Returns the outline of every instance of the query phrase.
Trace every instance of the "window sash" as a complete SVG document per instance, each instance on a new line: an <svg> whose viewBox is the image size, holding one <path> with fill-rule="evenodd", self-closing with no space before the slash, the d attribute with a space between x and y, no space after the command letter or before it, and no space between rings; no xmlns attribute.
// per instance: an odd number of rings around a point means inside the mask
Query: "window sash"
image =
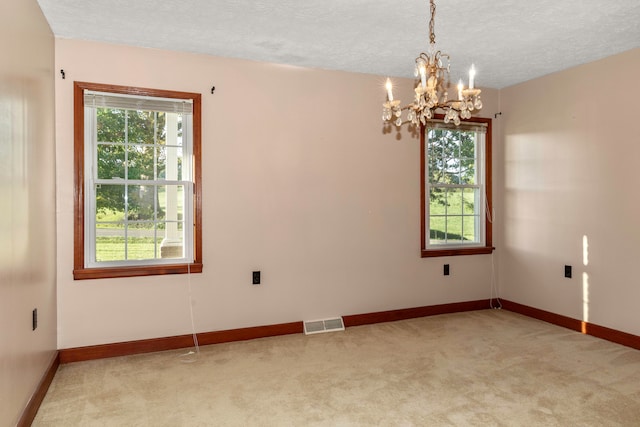
<svg viewBox="0 0 640 427"><path fill-rule="evenodd" d="M96 97L97 92L85 91L84 127L85 135L85 174L85 201L84 252L85 268L117 267L159 265L194 262L193 243L193 197L194 193L193 182L192 130L193 122L191 100L181 100L137 96L122 94L104 94ZM156 258L144 259L129 259L114 261L97 261L96 210L96 185L109 185L107 184L156 186L171 185L184 185L183 199L182 238L183 257L175 258L160 258L158 252L153 252ZM98 179L98 161L97 114L98 108L104 108L155 111L183 114L182 139L182 180L151 179L147 180L111 179ZM137 222L124 218L125 230L124 236L126 243L128 226ZM154 234L157 233L158 224L167 222L167 220L158 221L154 214ZM136 143L129 144L125 135L125 142L113 145L133 146L142 144ZM157 213L158 206L154 203L154 213ZM154 144L143 144L150 146L158 146L154 140ZM87 103L88 97L91 104Z"/></svg>
<svg viewBox="0 0 640 427"><path fill-rule="evenodd" d="M484 220L486 213L485 163L486 137L486 123L480 123L462 124L458 127L438 121L431 122L424 129L425 140L424 161L425 168L424 181L425 190L424 207L425 214L424 241L425 250L452 249L459 248L482 247L486 245L486 229ZM429 161L428 157L430 141L428 135L430 129L443 129L465 131L471 131L475 133L475 184L455 184L431 182L429 178ZM474 215L456 214L446 215L437 214L431 215L431 190L436 188L448 190L453 189L479 189L478 200L474 200ZM431 235L431 220L435 217L445 218L447 225L449 218L464 218L465 216L474 218L474 227L476 231L476 240L465 243L462 239L452 239L452 242L447 242L446 233L444 242L432 242ZM464 225L461 225L461 232L464 236Z"/></svg>

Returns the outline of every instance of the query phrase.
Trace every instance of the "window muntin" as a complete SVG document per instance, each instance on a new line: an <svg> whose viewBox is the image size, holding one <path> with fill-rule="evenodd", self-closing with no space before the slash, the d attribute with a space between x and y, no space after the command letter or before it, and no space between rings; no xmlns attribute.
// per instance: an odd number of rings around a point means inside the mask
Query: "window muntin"
<svg viewBox="0 0 640 427"><path fill-rule="evenodd" d="M476 119L457 126L435 121L429 122L423 130L422 138L422 200L422 256L440 256L491 252L491 225L485 212L491 201L490 180L490 119Z"/></svg>
<svg viewBox="0 0 640 427"><path fill-rule="evenodd" d="M76 197L76 211L74 273L75 279L189 272L201 272L200 155L200 94L165 91L75 82L76 156L76 194L83 194L82 203Z"/></svg>

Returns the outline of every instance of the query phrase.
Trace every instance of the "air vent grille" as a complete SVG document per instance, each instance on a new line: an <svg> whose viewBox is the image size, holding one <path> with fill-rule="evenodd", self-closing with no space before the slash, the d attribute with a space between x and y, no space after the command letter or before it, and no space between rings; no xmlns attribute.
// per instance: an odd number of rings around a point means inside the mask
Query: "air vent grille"
<svg viewBox="0 0 640 427"><path fill-rule="evenodd" d="M304 322L304 332L306 335L313 334L328 332L339 331L344 331L345 327L344 326L343 320L340 316L335 318L331 318Z"/></svg>

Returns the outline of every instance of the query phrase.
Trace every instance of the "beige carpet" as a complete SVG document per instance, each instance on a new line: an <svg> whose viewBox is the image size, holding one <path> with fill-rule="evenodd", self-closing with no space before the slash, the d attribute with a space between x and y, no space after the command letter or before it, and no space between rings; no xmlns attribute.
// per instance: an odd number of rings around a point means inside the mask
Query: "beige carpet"
<svg viewBox="0 0 640 427"><path fill-rule="evenodd" d="M35 420L33 426L620 426L640 426L640 352L503 310L486 310L350 328L345 331L308 336L294 335L202 347L195 363L183 363L181 356L186 351L174 351L61 365Z"/></svg>

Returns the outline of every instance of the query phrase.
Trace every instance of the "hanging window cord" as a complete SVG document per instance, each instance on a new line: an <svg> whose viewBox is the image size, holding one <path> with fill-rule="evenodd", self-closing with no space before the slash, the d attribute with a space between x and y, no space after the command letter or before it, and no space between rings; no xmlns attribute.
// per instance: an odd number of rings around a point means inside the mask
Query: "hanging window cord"
<svg viewBox="0 0 640 427"><path fill-rule="evenodd" d="M490 309L502 309L502 304L498 295L498 289L495 274L495 270L494 255L492 251L491 256L491 281L490 304Z"/></svg>
<svg viewBox="0 0 640 427"><path fill-rule="evenodd" d="M502 309L502 304L499 297L496 277L494 257L494 251L491 252L491 267L490 290L490 309ZM485 210L488 221L492 224L494 223L495 215L495 209L491 210L489 204L487 197L485 192Z"/></svg>
<svg viewBox="0 0 640 427"><path fill-rule="evenodd" d="M196 361L200 353L197 335L195 327L193 304L193 300L191 282L191 273L190 269L191 265L187 264L188 273L187 271L188 292L188 299L193 340L194 344L194 350L190 350L186 353L180 355L180 360L185 363L192 363Z"/></svg>

